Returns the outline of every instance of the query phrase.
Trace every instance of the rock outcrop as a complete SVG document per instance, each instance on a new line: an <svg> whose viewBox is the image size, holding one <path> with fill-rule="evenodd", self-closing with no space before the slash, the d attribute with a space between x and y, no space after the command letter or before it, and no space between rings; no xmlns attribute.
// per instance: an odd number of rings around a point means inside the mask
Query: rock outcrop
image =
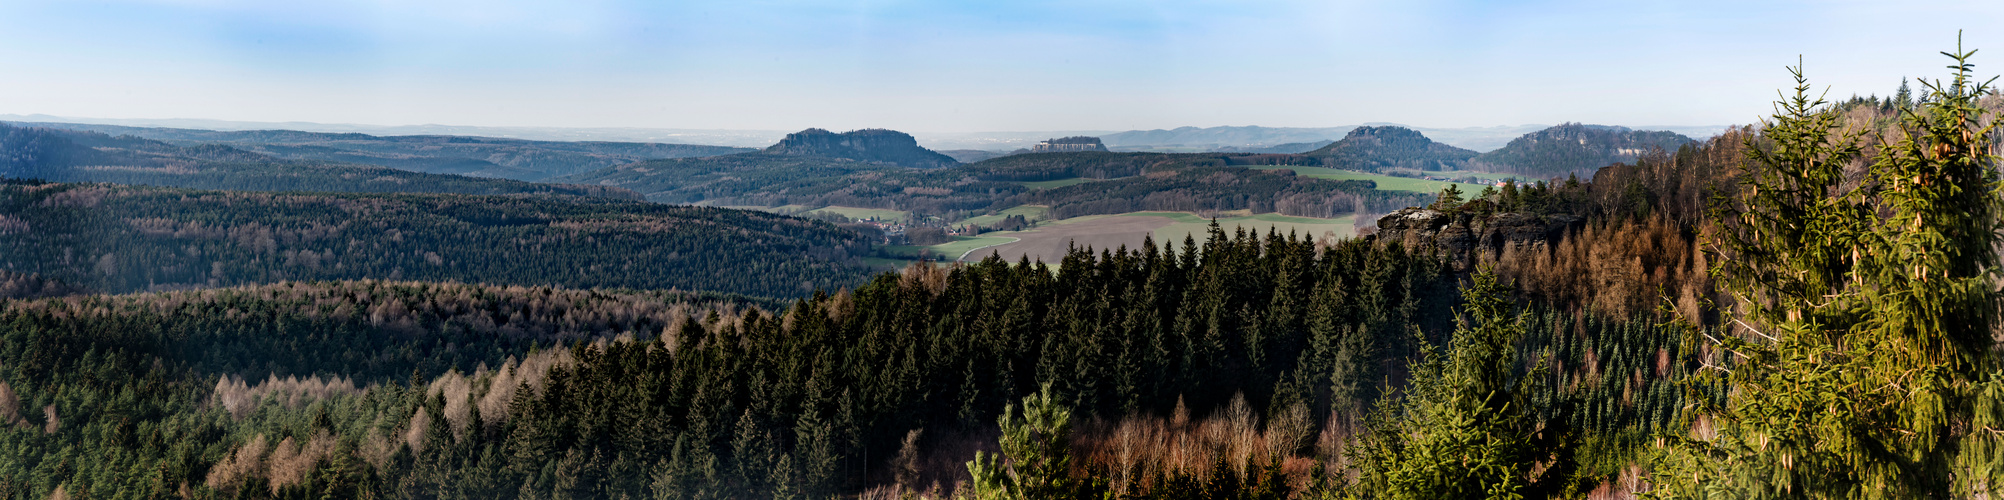
<svg viewBox="0 0 2004 500"><path fill-rule="evenodd" d="M1584 227L1585 218L1571 215L1555 215L1541 216L1518 213L1501 213L1486 215L1468 212L1445 212L1423 208L1406 208L1379 218L1375 239L1380 242L1397 242L1409 249L1432 251L1449 259L1456 271L1472 271L1483 252L1498 253L1511 248L1521 251L1555 243L1568 234Z"/></svg>
<svg viewBox="0 0 2004 500"><path fill-rule="evenodd" d="M770 154L831 157L892 164L916 168L938 168L959 164L953 158L919 146L911 135L896 131L881 129L868 129L839 133L817 128L811 128L788 135L777 144L763 150Z"/></svg>

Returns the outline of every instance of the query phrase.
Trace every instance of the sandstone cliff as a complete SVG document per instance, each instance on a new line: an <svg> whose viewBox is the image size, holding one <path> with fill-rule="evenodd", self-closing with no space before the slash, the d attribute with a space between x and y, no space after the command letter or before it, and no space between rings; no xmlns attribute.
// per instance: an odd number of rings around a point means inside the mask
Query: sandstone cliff
<svg viewBox="0 0 2004 500"><path fill-rule="evenodd" d="M1541 216L1517 213L1503 213L1484 215L1468 212L1445 212L1423 208L1406 208L1380 218L1375 238L1381 242L1399 242L1407 248L1434 252L1450 259L1456 271L1472 271L1482 252L1496 254L1513 247L1520 251L1556 243L1566 235L1584 227L1585 218L1569 215L1555 215Z"/></svg>

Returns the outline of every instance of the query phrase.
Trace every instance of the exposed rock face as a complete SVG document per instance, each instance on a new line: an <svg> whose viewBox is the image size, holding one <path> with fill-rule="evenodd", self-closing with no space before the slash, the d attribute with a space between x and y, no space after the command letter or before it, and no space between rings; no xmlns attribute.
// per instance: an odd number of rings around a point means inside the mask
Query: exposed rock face
<svg viewBox="0 0 2004 500"><path fill-rule="evenodd" d="M886 163L915 168L937 168L958 164L953 158L918 146L913 136L900 132L882 129L868 129L839 133L817 128L810 128L787 136L777 144L768 148L763 152L774 154L831 157Z"/></svg>
<svg viewBox="0 0 2004 500"><path fill-rule="evenodd" d="M1560 238L1583 227L1585 219L1577 216L1565 215L1540 216L1516 213L1503 213L1484 216L1466 212L1444 212L1422 208L1407 208L1379 218L1376 239L1381 242L1398 242L1409 249L1429 249L1451 260L1455 271L1472 271L1482 251L1499 252L1511 247L1521 251L1558 242Z"/></svg>

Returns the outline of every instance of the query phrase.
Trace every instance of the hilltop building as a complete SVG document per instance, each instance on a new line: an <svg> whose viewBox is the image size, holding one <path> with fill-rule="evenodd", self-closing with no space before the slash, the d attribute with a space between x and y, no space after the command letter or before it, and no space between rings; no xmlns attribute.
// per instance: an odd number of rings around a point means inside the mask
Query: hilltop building
<svg viewBox="0 0 2004 500"><path fill-rule="evenodd" d="M1108 151L1098 137L1075 136L1046 140L1035 145L1030 152L1035 153L1068 152L1095 151Z"/></svg>

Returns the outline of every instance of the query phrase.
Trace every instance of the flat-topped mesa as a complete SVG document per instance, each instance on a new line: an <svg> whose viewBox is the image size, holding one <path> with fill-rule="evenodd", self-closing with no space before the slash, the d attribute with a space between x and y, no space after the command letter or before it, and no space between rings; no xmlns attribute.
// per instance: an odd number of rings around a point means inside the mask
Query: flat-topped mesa
<svg viewBox="0 0 2004 500"><path fill-rule="evenodd" d="M953 158L919 146L911 135L896 131L883 129L862 129L838 134L824 129L812 128L786 135L779 143L763 150L769 154L831 157L892 164L917 168L935 168L959 164Z"/></svg>
<svg viewBox="0 0 2004 500"><path fill-rule="evenodd" d="M1073 136L1046 140L1039 143L1031 149L1031 153L1070 152L1093 151L1108 151L1099 138L1084 136Z"/></svg>

